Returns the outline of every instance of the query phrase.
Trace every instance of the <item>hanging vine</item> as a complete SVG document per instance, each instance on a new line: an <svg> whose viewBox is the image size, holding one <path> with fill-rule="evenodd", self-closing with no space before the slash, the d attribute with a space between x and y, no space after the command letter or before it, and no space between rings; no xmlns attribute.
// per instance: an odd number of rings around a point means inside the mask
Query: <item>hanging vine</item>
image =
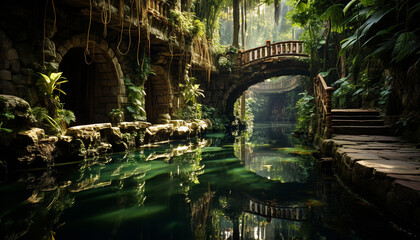
<svg viewBox="0 0 420 240"><path fill-rule="evenodd" d="M86 64L89 65L93 63L94 59L94 47L92 53L92 58L90 62L88 61L87 56L90 56L89 45L90 37L90 33L92 18L92 0L89 0L89 23L88 27L86 43L86 47L84 53L84 59Z"/></svg>
<svg viewBox="0 0 420 240"><path fill-rule="evenodd" d="M120 0L120 13L119 11L121 24L120 36L118 44L116 48L116 49L119 54L124 56L125 55L129 52L131 45L131 27L133 16L133 6L134 0L131 0L130 14L129 23L128 33L129 37L129 41L127 49L124 53L120 51L120 46L122 42L124 29L124 1L122 0Z"/></svg>
<svg viewBox="0 0 420 240"><path fill-rule="evenodd" d="M45 51L46 33L46 17L48 6L48 4L49 0L46 0L46 2L44 12L43 30L43 39L42 54L42 58L43 66L45 69ZM51 0L54 15L53 30L54 32L56 28L56 19L57 19L55 6L54 1L55 0Z"/></svg>
<svg viewBox="0 0 420 240"><path fill-rule="evenodd" d="M104 28L103 35L105 39L107 35L107 25L110 23L112 15L111 9L111 5L110 0L108 0L106 3L106 0L103 0L102 7L101 20L104 25Z"/></svg>

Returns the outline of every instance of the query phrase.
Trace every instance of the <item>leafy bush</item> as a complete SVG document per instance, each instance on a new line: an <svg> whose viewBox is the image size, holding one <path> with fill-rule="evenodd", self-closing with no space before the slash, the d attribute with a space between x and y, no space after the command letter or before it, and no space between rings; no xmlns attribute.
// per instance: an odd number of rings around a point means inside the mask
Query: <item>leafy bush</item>
<svg viewBox="0 0 420 240"><path fill-rule="evenodd" d="M227 130L227 127L229 123L229 120L222 114L219 111L212 107L208 107L204 105L202 105L202 118L205 119L209 119L212 123L212 129L216 131L223 132Z"/></svg>
<svg viewBox="0 0 420 240"><path fill-rule="evenodd" d="M116 108L118 109L112 109L110 113L109 114L111 118L111 122L114 126L123 121L124 121L124 110L120 108Z"/></svg>
<svg viewBox="0 0 420 240"><path fill-rule="evenodd" d="M145 96L146 94L143 86L137 86L132 83L129 78L124 78L127 91L128 102L126 106L125 107L128 112L133 119L135 120L142 121L146 120L146 112L144 108Z"/></svg>
<svg viewBox="0 0 420 240"><path fill-rule="evenodd" d="M312 125L312 121L314 112L314 97L310 95L309 95L307 91L303 92L298 95L302 96L298 101L295 108L297 109L298 119L298 123L295 128L294 132L298 134L304 134L308 133L311 125Z"/></svg>
<svg viewBox="0 0 420 240"><path fill-rule="evenodd" d="M38 121L40 125L53 134L59 134L63 133L69 124L76 121L75 115L72 111L64 109L63 105L60 101L60 94L67 94L62 90L60 88L62 84L68 82L62 75L62 72L58 72L56 73L52 72L47 74L39 73L40 77L37 82L39 96L44 100L40 103L44 106L38 106L31 109L32 113Z"/></svg>

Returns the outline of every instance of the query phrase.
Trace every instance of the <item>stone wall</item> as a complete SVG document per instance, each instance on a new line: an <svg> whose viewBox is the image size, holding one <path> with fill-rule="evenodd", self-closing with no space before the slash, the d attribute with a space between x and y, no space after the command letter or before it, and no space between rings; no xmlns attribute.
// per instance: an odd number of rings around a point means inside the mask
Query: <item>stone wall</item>
<svg viewBox="0 0 420 240"><path fill-rule="evenodd" d="M21 62L19 58L19 54L13 44L13 41L7 36L5 32L0 29L0 94L9 94L24 97L26 92L26 87L32 83L32 76L33 70L28 68L21 68Z"/></svg>

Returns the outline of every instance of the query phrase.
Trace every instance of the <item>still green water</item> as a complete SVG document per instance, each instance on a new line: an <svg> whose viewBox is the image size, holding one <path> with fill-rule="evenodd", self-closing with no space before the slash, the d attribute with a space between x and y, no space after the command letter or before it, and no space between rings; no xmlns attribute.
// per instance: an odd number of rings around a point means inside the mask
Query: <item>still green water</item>
<svg viewBox="0 0 420 240"><path fill-rule="evenodd" d="M82 162L58 165L49 168L9 173L7 181L0 183L0 236L4 239L187 239L404 239L413 237L401 230L365 202L353 196L339 185L331 173L318 170L311 155L312 149L293 140L291 134L294 124L256 124L252 134L235 137L219 134L209 134L203 139L195 139L188 141L175 141L149 146L133 151L108 155Z"/></svg>

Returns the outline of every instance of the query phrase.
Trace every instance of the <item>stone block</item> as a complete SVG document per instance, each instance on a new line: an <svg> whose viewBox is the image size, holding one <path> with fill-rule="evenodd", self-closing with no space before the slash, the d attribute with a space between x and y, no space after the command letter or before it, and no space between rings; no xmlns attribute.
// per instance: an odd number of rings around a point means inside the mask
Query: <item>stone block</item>
<svg viewBox="0 0 420 240"><path fill-rule="evenodd" d="M101 83L103 86L107 86L111 87L113 86L117 86L116 82L117 83L115 80L102 80Z"/></svg>
<svg viewBox="0 0 420 240"><path fill-rule="evenodd" d="M107 50L109 46L108 44L109 43L104 40L101 40L99 44L100 48L106 50Z"/></svg>
<svg viewBox="0 0 420 240"><path fill-rule="evenodd" d="M1 58L0 56L0 69L4 69L6 70L10 69L10 67L12 63L13 62L5 59L6 58Z"/></svg>
<svg viewBox="0 0 420 240"><path fill-rule="evenodd" d="M10 49L6 51L5 52L4 57L6 58L4 59L10 60L14 60L18 59L18 54L16 50L17 49Z"/></svg>
<svg viewBox="0 0 420 240"><path fill-rule="evenodd" d="M11 49L13 45L12 42L9 38L4 38L0 40L0 49L5 49L3 50L10 49Z"/></svg>
<svg viewBox="0 0 420 240"><path fill-rule="evenodd" d="M14 86L11 81L1 80L0 78L0 92L1 94L16 95L16 90Z"/></svg>
<svg viewBox="0 0 420 240"><path fill-rule="evenodd" d="M4 80L8 81L12 80L12 75L11 71L7 70L0 70L0 80Z"/></svg>
<svg viewBox="0 0 420 240"><path fill-rule="evenodd" d="M56 55L56 60L59 64L62 60L62 55L61 54L57 52Z"/></svg>
<svg viewBox="0 0 420 240"><path fill-rule="evenodd" d="M63 46L59 46L56 51L58 53L62 56L64 56L68 50Z"/></svg>
<svg viewBox="0 0 420 240"><path fill-rule="evenodd" d="M63 46L68 50L69 50L74 47L73 46L73 45L71 41L66 41Z"/></svg>
<svg viewBox="0 0 420 240"><path fill-rule="evenodd" d="M25 76L21 74L16 74L18 75L13 75L12 77L12 81L15 85L22 86L26 84L27 80L28 77Z"/></svg>
<svg viewBox="0 0 420 240"><path fill-rule="evenodd" d="M21 69L20 66L20 62L18 60L14 60L11 62L10 69L12 73L19 73Z"/></svg>
<svg viewBox="0 0 420 240"><path fill-rule="evenodd" d="M113 58L115 55L114 51L110 48L107 50L107 52L110 58Z"/></svg>

